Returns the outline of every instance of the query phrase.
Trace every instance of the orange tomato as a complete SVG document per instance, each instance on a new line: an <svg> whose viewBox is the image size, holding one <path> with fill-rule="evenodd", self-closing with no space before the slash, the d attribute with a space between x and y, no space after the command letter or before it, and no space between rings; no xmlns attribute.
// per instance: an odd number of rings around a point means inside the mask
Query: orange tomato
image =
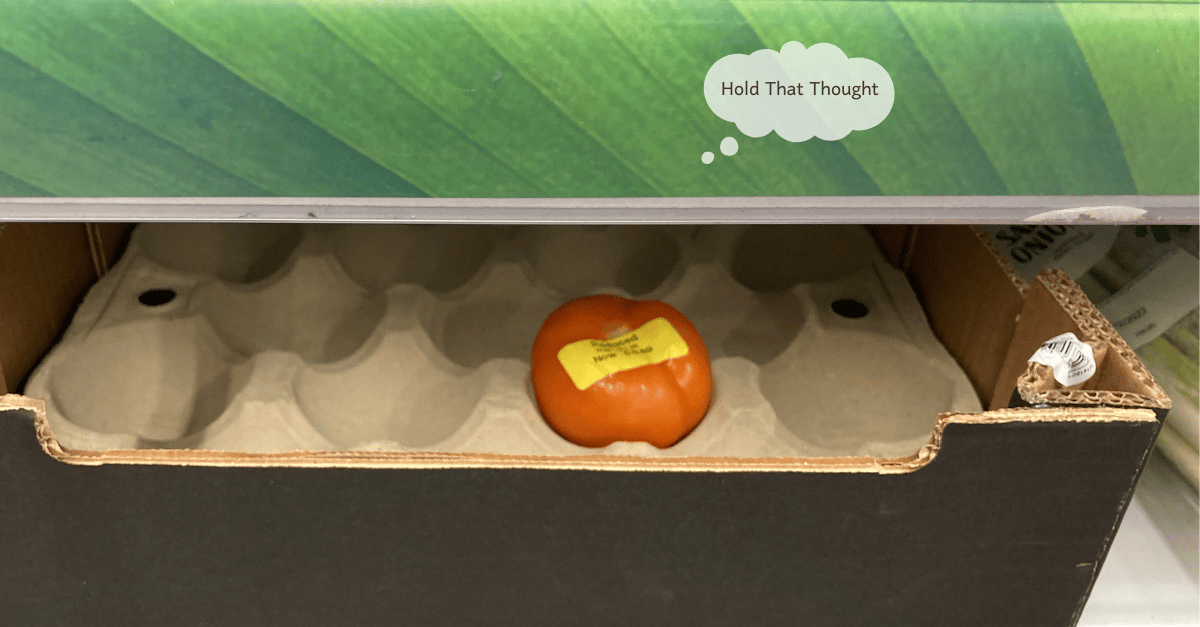
<svg viewBox="0 0 1200 627"><path fill-rule="evenodd" d="M713 385L710 359L706 347L694 326L677 310L661 301L638 301L610 295L597 295L575 299L558 308L544 321L534 341L531 358L531 378L538 406L546 422L565 439L583 446L600 447L619 441L644 441L662 449L676 443L695 428L710 407Z"/></svg>

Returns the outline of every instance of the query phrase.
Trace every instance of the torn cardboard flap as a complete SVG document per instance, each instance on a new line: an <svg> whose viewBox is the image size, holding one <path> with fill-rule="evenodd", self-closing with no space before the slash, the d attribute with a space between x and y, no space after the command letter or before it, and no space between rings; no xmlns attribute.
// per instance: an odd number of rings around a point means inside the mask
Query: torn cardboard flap
<svg viewBox="0 0 1200 627"><path fill-rule="evenodd" d="M1039 275L1028 292L990 407L996 409L1006 405L1015 392L1023 402L1033 405L1100 405L1118 407L1146 407L1163 413L1172 406L1169 398L1130 347L1091 302L1075 282L1062 271L1049 269ZM1075 334L1093 348L1097 358L1097 373L1079 386L1063 386L1056 382L1045 366L1029 363L1029 359L1046 340L1067 332Z"/></svg>

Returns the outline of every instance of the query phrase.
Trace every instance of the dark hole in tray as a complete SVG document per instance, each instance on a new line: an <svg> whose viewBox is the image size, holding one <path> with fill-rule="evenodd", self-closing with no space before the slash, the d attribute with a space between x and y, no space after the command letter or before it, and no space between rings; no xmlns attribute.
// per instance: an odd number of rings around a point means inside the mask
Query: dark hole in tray
<svg viewBox="0 0 1200 627"><path fill-rule="evenodd" d="M151 289L143 292L139 295L138 300L141 304L150 307L155 307L164 305L174 300L177 294L173 289Z"/></svg>
<svg viewBox="0 0 1200 627"><path fill-rule="evenodd" d="M843 317L850 318L861 318L867 315L869 311L866 305L854 299L840 299L835 301L830 305L833 312Z"/></svg>

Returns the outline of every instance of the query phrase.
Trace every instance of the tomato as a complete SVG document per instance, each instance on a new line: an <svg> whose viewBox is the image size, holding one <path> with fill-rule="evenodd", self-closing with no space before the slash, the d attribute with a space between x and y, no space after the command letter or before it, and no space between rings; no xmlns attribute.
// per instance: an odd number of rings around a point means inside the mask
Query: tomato
<svg viewBox="0 0 1200 627"><path fill-rule="evenodd" d="M565 439L583 446L600 447L619 441L644 441L662 449L673 445L694 429L707 412L711 402L713 383L709 354L696 328L677 310L663 302L651 300L638 301L610 295L595 295L572 300L551 313L536 335L531 354L531 376L537 404L546 422Z"/></svg>

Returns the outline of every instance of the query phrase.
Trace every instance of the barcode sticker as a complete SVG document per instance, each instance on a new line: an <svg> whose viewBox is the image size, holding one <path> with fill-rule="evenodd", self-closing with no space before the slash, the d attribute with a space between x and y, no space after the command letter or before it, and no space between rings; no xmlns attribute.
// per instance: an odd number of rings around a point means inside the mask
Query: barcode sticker
<svg viewBox="0 0 1200 627"><path fill-rule="evenodd" d="M1078 339L1073 333L1068 332L1054 337L1044 343L1028 361L1050 366L1053 370L1055 380L1067 387L1084 382L1096 372L1096 364L1092 347Z"/></svg>

